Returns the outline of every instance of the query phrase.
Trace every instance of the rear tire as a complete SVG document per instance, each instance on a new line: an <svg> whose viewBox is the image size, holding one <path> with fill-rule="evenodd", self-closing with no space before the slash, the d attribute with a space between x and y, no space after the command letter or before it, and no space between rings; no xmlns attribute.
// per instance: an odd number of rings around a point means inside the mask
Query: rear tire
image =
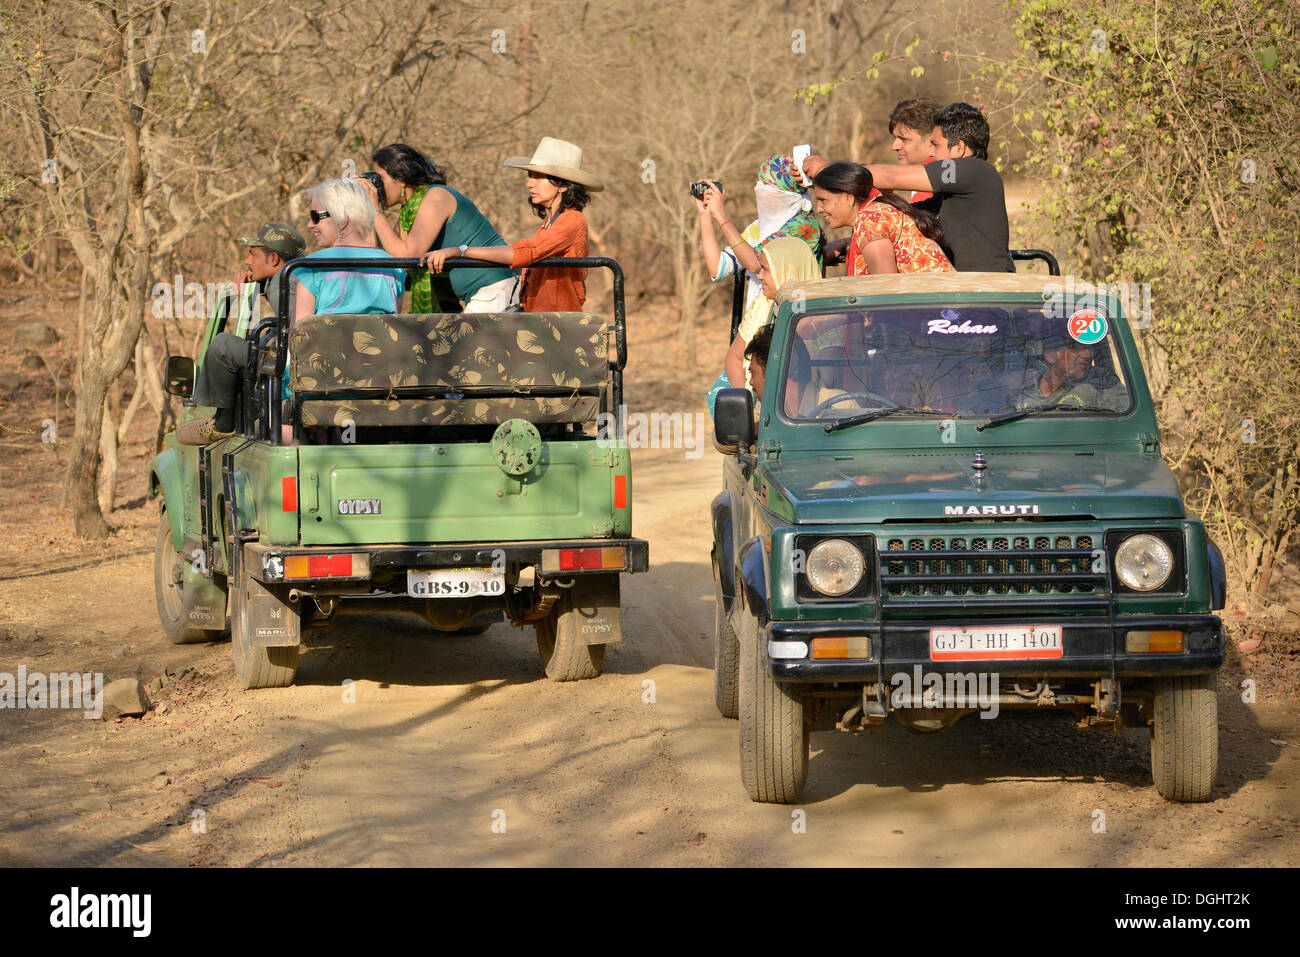
<svg viewBox="0 0 1300 957"><path fill-rule="evenodd" d="M1152 776L1158 793L1167 800L1183 803L1203 802L1210 799L1217 772L1218 740L1217 675L1211 674L1160 679L1155 680L1151 751Z"/></svg>
<svg viewBox="0 0 1300 957"><path fill-rule="evenodd" d="M736 634L729 621L725 609L720 580L715 584L715 632L714 639L715 705L723 718L736 719L739 713L739 644Z"/></svg>
<svg viewBox="0 0 1300 957"><path fill-rule="evenodd" d="M245 689L287 687L293 683L299 659L300 645L267 647L251 645L251 627L248 620L246 591L247 583L240 559L240 566L231 578L230 601L231 605L230 620L232 655L237 678Z"/></svg>
<svg viewBox="0 0 1300 957"><path fill-rule="evenodd" d="M555 681L565 682L595 678L602 673L606 645L587 645L580 636L581 615L569 606L566 595L561 607L535 624L538 648L547 677Z"/></svg>
<svg viewBox="0 0 1300 957"><path fill-rule="evenodd" d="M747 611L741 614L742 630L738 635L739 653L739 737L742 780L752 802L790 804L798 799L806 781L811 731L805 716L804 700L788 687L775 682L759 648L760 635L756 620Z"/></svg>
<svg viewBox="0 0 1300 957"><path fill-rule="evenodd" d="M165 510L161 511L154 561L155 593L157 610L164 633L172 644L187 644L211 641L220 635L220 631L189 627L190 613L193 609L192 595L186 592L183 582L177 581L176 569L178 565L183 569L185 561L174 546L169 519Z"/></svg>

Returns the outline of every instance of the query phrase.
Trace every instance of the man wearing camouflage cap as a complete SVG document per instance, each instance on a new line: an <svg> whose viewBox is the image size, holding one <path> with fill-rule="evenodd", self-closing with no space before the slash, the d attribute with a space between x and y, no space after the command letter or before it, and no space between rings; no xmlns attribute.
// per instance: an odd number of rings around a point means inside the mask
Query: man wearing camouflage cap
<svg viewBox="0 0 1300 957"><path fill-rule="evenodd" d="M241 370L248 364L250 345L245 338L250 328L262 316L257 293L264 295L273 312L277 307L282 269L285 265L302 254L306 241L290 226L275 222L266 222L252 236L239 239L237 243L250 248L243 269L235 280L240 284L236 302L225 305L227 317L231 315L231 306L238 307L232 332L222 332L213 338L204 356L194 391L195 405L216 407L215 415L184 421L177 429L177 442L188 445L206 445L233 434L235 398Z"/></svg>

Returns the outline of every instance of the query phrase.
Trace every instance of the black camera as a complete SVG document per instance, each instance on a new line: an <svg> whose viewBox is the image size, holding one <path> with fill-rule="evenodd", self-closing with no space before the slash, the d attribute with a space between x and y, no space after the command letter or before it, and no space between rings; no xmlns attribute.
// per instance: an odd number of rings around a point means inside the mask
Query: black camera
<svg viewBox="0 0 1300 957"><path fill-rule="evenodd" d="M720 181L697 181L690 184L690 192L693 197L697 199L703 199L704 195L708 188L713 187L721 194L722 188Z"/></svg>
<svg viewBox="0 0 1300 957"><path fill-rule="evenodd" d="M359 178L366 180L372 184L376 190L379 203L382 208L388 206L383 182L379 174L373 171L366 171L358 174Z"/></svg>

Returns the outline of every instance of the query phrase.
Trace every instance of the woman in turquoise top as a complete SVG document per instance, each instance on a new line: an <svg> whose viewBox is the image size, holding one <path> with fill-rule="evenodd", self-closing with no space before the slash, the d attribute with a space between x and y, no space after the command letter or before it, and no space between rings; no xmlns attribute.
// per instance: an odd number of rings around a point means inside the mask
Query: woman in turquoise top
<svg viewBox="0 0 1300 957"><path fill-rule="evenodd" d="M371 160L384 188L382 198L371 182L359 179L377 209L403 202L397 230L382 216L376 217L375 230L382 248L396 257L419 257L433 249L447 247L492 246L507 245L488 220L467 197L447 185L444 172L417 151L404 144L392 144L376 151ZM452 291L465 304L465 312L502 312L509 306L516 292L518 272L500 267L452 269L448 274ZM412 312L433 311L435 301L427 270L412 271Z"/></svg>
<svg viewBox="0 0 1300 957"><path fill-rule="evenodd" d="M303 269L295 273L293 323L311 315L393 313L400 311L404 294L405 274L403 270L378 267L348 267L335 269ZM369 240L375 216L373 206L357 180L335 178L308 190L310 230L319 248L305 258L310 260L370 257L390 259L390 254L374 246ZM282 398L289 398L288 380L290 365L286 362L282 384Z"/></svg>

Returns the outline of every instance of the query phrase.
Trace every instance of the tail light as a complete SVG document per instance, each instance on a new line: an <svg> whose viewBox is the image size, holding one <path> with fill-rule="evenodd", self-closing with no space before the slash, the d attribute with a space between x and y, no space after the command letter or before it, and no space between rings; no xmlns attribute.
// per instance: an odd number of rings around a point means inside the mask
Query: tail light
<svg viewBox="0 0 1300 957"><path fill-rule="evenodd" d="M548 573L579 571L623 570L627 567L625 547L621 546L598 546L579 548L543 549L541 556L541 572Z"/></svg>

